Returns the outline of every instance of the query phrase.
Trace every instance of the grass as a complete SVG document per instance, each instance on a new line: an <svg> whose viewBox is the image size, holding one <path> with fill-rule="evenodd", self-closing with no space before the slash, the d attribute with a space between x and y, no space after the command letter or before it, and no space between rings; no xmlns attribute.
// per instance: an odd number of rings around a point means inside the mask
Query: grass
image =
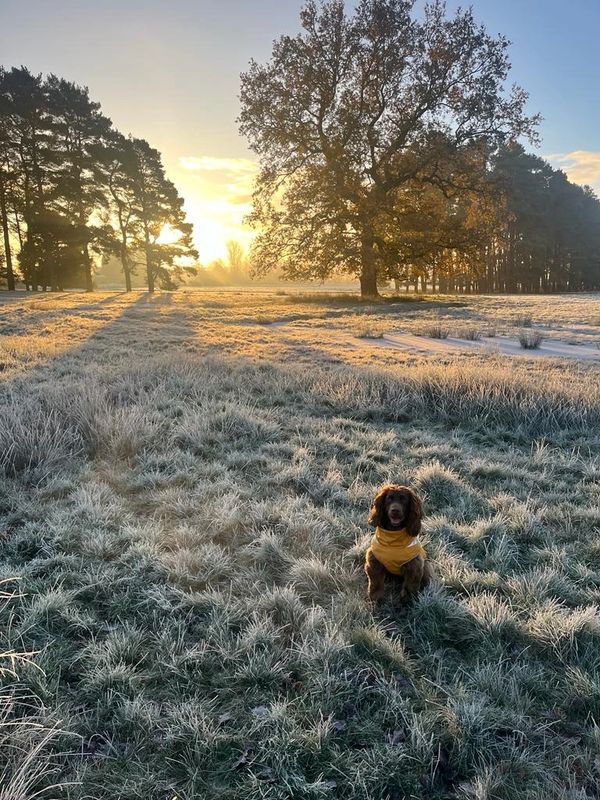
<svg viewBox="0 0 600 800"><path fill-rule="evenodd" d="M403 304L418 303L432 301L435 305L436 301L423 295L413 294L400 295L394 294L385 294L375 298L362 298L358 293L330 292L297 292L287 294L286 301L293 304L300 303L332 305L367 305ZM448 304L455 304L450 300Z"/></svg>
<svg viewBox="0 0 600 800"><path fill-rule="evenodd" d="M419 335L434 339L443 340L448 338L450 331L448 327L440 323L433 323L428 325L424 326L417 330L417 335Z"/></svg>
<svg viewBox="0 0 600 800"><path fill-rule="evenodd" d="M357 338L370 339L382 339L384 335L384 330L381 328L368 323L364 323L357 327L355 331L355 335Z"/></svg>
<svg viewBox="0 0 600 800"><path fill-rule="evenodd" d="M556 369L517 366L509 360L383 362L331 363L316 349L308 319L300 320L305 338L279 340L263 328L236 328L235 319L262 312L243 297L206 307L201 294L179 300L115 298L116 310L105 320L113 299L33 297L20 324L32 342L26 351L17 347L0 384L2 475L0 487L0 580L16 577L0 610L0 652L29 654L6 673L0 739L4 797L63 796L74 798L253 800L424 798L592 798L597 790L600 735L600 614L600 391L596 365ZM439 578L410 608L399 613L387 601L375 616L366 608L362 557L369 537L366 512L377 485L389 479L411 482L425 499L425 544ZM277 298L275 316L286 315Z"/></svg>
<svg viewBox="0 0 600 800"><path fill-rule="evenodd" d="M527 314L522 314L516 316L514 320L514 325L519 328L529 328L532 326L533 322L532 316Z"/></svg>
<svg viewBox="0 0 600 800"><path fill-rule="evenodd" d="M524 349L538 349L543 341L543 335L538 331L531 331L523 330L519 332L518 338L520 346Z"/></svg>
<svg viewBox="0 0 600 800"><path fill-rule="evenodd" d="M62 732L57 727L55 722L47 720L35 697L18 683L19 669L31 663L34 653L15 649L12 628L12 605L21 599L22 595L18 588L18 581L7 578L0 581L0 753L0 800L25 800L65 786L53 782L53 777L62 770L52 750Z"/></svg>
<svg viewBox="0 0 600 800"><path fill-rule="evenodd" d="M462 329L457 332L457 337L464 339L468 341L480 341L482 337L482 333L478 328L468 327L469 328Z"/></svg>

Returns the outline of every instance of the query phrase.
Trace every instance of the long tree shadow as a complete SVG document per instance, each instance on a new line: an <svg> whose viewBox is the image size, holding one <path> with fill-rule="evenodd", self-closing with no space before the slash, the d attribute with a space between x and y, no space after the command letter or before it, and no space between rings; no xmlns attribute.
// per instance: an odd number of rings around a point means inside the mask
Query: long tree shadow
<svg viewBox="0 0 600 800"><path fill-rule="evenodd" d="M95 309L105 307L109 299L114 302L117 298L104 298L96 304L88 304L84 307L65 306L62 312L54 311L52 317L37 317L35 308L28 308L23 318L14 320L2 332L24 338L25 343L29 334L39 340L40 336L48 340L50 357L36 360L28 367L28 358L23 358L16 371L6 372L0 384L0 401L22 390L27 394L38 384L43 383L49 388L53 382L72 381L95 368L121 364L135 355L136 360L142 361L168 349L182 346L197 335L192 323L192 309L183 304L173 307L171 295L150 295L141 292L126 305L114 310L115 314L107 319L105 314L94 314ZM82 320L81 330L73 330L73 322L79 315ZM69 318L70 326L66 331L60 328L62 318ZM88 325L94 326L89 335L84 334Z"/></svg>

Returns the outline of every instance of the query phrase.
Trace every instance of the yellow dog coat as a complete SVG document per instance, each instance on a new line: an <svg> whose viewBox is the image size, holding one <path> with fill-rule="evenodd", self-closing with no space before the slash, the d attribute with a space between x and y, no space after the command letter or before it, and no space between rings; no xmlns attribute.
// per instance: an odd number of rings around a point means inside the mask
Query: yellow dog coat
<svg viewBox="0 0 600 800"><path fill-rule="evenodd" d="M426 552L420 542L418 536L413 536L404 529L392 531L377 527L371 541L370 548L373 554L385 567L390 573L399 575L403 566L418 556L426 560Z"/></svg>

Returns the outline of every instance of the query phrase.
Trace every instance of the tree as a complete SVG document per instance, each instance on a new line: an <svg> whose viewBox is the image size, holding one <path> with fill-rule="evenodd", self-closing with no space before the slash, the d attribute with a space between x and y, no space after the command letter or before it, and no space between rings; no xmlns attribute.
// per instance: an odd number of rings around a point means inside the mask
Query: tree
<svg viewBox="0 0 600 800"><path fill-rule="evenodd" d="M235 240L229 240L226 242L227 258L227 266L229 273L229 277L232 283L241 283L248 279L247 268L247 260L245 251L241 243Z"/></svg>
<svg viewBox="0 0 600 800"><path fill-rule="evenodd" d="M107 204L105 185L99 161L99 154L109 135L112 123L100 111L100 105L90 100L88 90L51 74L46 81L48 108L56 144L60 157L55 173L56 191L53 200L56 207L79 228L81 266L84 272L86 291L93 291L92 264L89 250L94 244L99 245L102 235L101 229L92 223L93 216Z"/></svg>
<svg viewBox="0 0 600 800"><path fill-rule="evenodd" d="M18 244L18 264L27 288L65 288L82 285L93 291L92 255L119 252L128 291L135 268L135 258L144 255L151 292L157 279L168 287L191 268L185 260L196 256L191 239L192 229L183 212L183 203L172 183L165 176L160 154L141 140L127 139L112 128L112 122L101 113L100 105L90 99L88 89L50 74L46 79L24 68L0 69L0 222L4 255L2 273L10 290L15 288L13 249ZM165 240L160 237L165 227L177 234Z"/></svg>
<svg viewBox="0 0 600 800"><path fill-rule="evenodd" d="M21 218L25 226L24 238L19 258L26 282L32 285L45 284L47 250L52 248L52 242L45 242L43 230L29 223L44 213L55 188L55 172L57 155L47 110L47 100L41 75L33 75L25 68L13 68L2 73L2 93L1 110L3 134L3 151L5 172L14 190L18 179L19 193L12 196L17 222Z"/></svg>
<svg viewBox="0 0 600 800"><path fill-rule="evenodd" d="M116 237L113 249L118 253L125 279L127 293L132 290L132 276L136 274L137 264L133 254L144 249L141 223L135 212L136 202L136 156L132 141L115 131L104 153L104 160L106 179L116 224Z"/></svg>
<svg viewBox="0 0 600 800"><path fill-rule="evenodd" d="M13 267L9 216L10 190L14 177L14 166L15 156L11 140L8 110L9 106L4 89L4 79L5 73L3 68L0 72L0 223L2 227L7 286L9 290L15 290L15 280Z"/></svg>
<svg viewBox="0 0 600 800"><path fill-rule="evenodd" d="M253 259L260 273L279 265L289 277L324 277L338 268L359 276L363 296L377 295L377 277L388 259L398 194L409 184L453 187L454 161L477 146L484 155L516 136L533 136L537 119L524 116L526 94L516 87L507 95L503 88L509 69L506 38L493 38L476 24L471 11L459 11L449 19L440 0L426 6L422 19L413 14L413 0L360 0L352 16L345 13L343 0L307 1L301 12L302 31L297 37L283 36L274 45L271 60L262 66L253 61L242 77L240 127L261 163L251 220L259 229Z"/></svg>
<svg viewBox="0 0 600 800"><path fill-rule="evenodd" d="M184 273L195 274L195 268L191 264L185 265L184 261L198 259L198 254L192 242L193 225L186 222L183 201L173 184L166 178L160 154L144 140L131 139L133 156L132 181L135 195L134 212L140 222L146 266L148 292L153 293L157 279L164 288L175 288L177 280L181 279ZM161 236L166 229L171 235L161 241Z"/></svg>
<svg viewBox="0 0 600 800"><path fill-rule="evenodd" d="M7 184L9 183L8 172L8 159L3 157L0 163L0 223L2 227L4 252L4 257L6 268L6 274L7 286L9 290L15 290L15 279L13 267L10 234L9 211Z"/></svg>
<svg viewBox="0 0 600 800"><path fill-rule="evenodd" d="M589 187L581 187L570 183L563 172L555 170L543 159L527 153L521 145L513 144L499 150L492 162L492 179L502 192L504 219L490 238L487 290L508 292L573 291L597 288L600 284L600 202Z"/></svg>

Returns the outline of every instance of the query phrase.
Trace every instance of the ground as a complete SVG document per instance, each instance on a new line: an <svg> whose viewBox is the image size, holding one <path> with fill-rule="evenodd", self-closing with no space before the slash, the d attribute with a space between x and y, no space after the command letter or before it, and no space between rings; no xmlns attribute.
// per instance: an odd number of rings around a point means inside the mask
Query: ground
<svg viewBox="0 0 600 800"><path fill-rule="evenodd" d="M594 354L600 337L599 296L438 298L372 305L345 298L276 292L198 292L168 294L19 294L0 298L0 461L4 476L0 491L0 666L3 684L0 725L0 799L30 798L45 787L47 797L208 800L331 798L374 800L409 798L598 798L600 778L600 367ZM392 593L374 615L366 604L362 559L369 537L366 515L377 486L390 479L409 483L423 496L426 513L424 542L438 578L409 609L396 609ZM543 332L545 350L555 356L571 342L577 357L550 357L500 346L528 330ZM451 340L430 338L441 327Z"/></svg>

